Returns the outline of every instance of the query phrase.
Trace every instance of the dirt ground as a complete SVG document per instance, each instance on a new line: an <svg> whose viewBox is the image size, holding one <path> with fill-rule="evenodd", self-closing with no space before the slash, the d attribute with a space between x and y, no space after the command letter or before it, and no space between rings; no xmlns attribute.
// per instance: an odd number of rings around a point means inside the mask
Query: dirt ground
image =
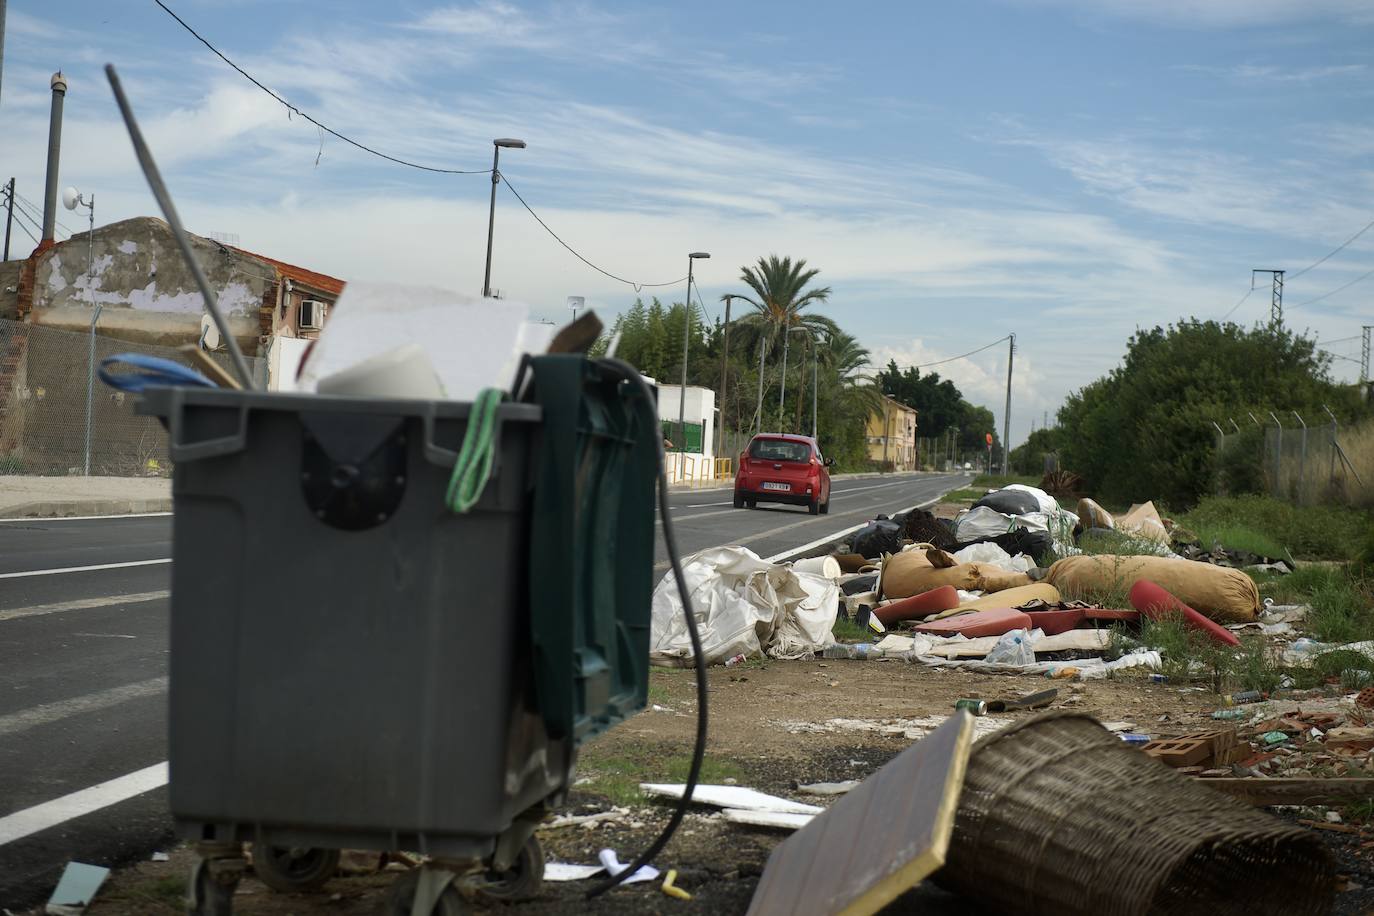
<svg viewBox="0 0 1374 916"><path fill-rule="evenodd" d="M929 669L899 661L757 661L709 671L710 732L705 782L730 782L806 802L826 803L798 793L797 784L864 778L912 742L912 737L949 714L956 698L996 698L1059 686L1055 708L1083 710L1109 722L1129 722L1152 735L1176 735L1201 730L1218 698L1204 690L1152 683L1142 677L1094 681L1079 685L1036 678ZM650 708L585 747L568 809L574 813L602 812L620 804L627 813L606 823L540 830L547 860L592 864L601 848L610 847L627 863L656 836L670 809L638 796L638 782L680 782L684 778L695 726L695 687L693 671L656 669L651 674ZM519 905L472 910L513 914L626 913L744 913L769 854L786 833L731 825L701 806L685 822L657 864L678 870L677 884L694 895L690 902L671 899L654 882L618 889L591 903L581 897L593 881L546 883L538 899ZM278 894L250 878L241 883L234 910L243 916L303 916L307 914L386 914L386 893L394 873L334 879L318 895ZM191 853L181 848L166 862L145 862L113 874L88 912L93 916L153 916L179 914ZM1319 831L1340 858L1345 883L1338 912L1364 913L1374 901L1373 834L1341 824L1342 830ZM977 913L979 909L926 883L891 905L891 913ZM1018 714L980 718L980 732L1017 720Z"/></svg>

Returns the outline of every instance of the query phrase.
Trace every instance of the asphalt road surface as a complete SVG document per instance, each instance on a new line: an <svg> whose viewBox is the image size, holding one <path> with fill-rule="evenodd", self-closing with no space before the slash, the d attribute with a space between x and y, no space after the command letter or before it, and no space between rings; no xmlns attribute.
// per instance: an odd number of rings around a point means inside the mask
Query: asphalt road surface
<svg viewBox="0 0 1374 916"><path fill-rule="evenodd" d="M165 791L167 634L172 518L160 516L90 519L0 521L0 906L15 909L44 902L68 860L111 865L137 860L173 842ZM803 507L763 506L756 510L733 510L730 490L675 491L670 501L680 550L685 555L716 545L739 544L767 558L808 551L876 515L930 502L964 482L965 477L922 475L836 481L829 515L811 517ZM656 576L668 568L661 537L656 551Z"/></svg>

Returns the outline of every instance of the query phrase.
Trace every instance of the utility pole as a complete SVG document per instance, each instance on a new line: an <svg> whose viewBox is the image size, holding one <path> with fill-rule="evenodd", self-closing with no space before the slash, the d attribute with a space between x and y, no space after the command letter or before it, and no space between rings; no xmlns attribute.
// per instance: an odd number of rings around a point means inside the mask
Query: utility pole
<svg viewBox="0 0 1374 916"><path fill-rule="evenodd" d="M6 0L0 0L0 78L3 74L3 60L5 31L6 11Z"/></svg>
<svg viewBox="0 0 1374 916"><path fill-rule="evenodd" d="M1374 327L1370 325L1364 325L1362 329L1361 364L1361 382L1366 383L1371 380L1370 372L1371 352L1371 331Z"/></svg>
<svg viewBox="0 0 1374 916"><path fill-rule="evenodd" d="M1009 337L1009 346L1007 380L1003 438L1003 476L1009 475L1009 457L1010 445L1009 440L1010 412L1014 355L1016 349L1014 332Z"/></svg>
<svg viewBox="0 0 1374 916"><path fill-rule="evenodd" d="M759 341L759 373L758 398L756 412L756 433L762 433L762 411L764 388L764 371L767 339L767 335L761 335Z"/></svg>
<svg viewBox="0 0 1374 916"><path fill-rule="evenodd" d="M51 77L50 86L52 94L50 114L49 140L47 156L47 168L42 230L39 244L40 248L50 247L54 239L61 137L64 99L69 83L59 70Z"/></svg>
<svg viewBox="0 0 1374 916"><path fill-rule="evenodd" d="M11 177L7 185L6 206L7 212L5 230L3 254L3 260L8 262L9 256L15 188L15 178ZM2 14L4 0L0 0L0 14ZM1369 336L1366 331L1366 338Z"/></svg>
<svg viewBox="0 0 1374 916"><path fill-rule="evenodd" d="M1270 273L1272 277L1271 316L1271 326L1278 327L1283 323L1282 304L1285 271L1272 269L1253 269L1252 274L1252 287L1255 273Z"/></svg>
<svg viewBox="0 0 1374 916"><path fill-rule="evenodd" d="M727 294L723 297L725 302L725 315L723 329L720 390L717 407L719 411L717 452L723 454L725 435L725 403L727 380L728 343L731 309L733 295Z"/></svg>

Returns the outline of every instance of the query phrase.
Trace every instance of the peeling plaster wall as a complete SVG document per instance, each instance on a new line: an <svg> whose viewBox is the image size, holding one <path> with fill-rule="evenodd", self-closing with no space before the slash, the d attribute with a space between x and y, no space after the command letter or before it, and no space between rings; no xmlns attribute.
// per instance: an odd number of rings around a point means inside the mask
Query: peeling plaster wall
<svg viewBox="0 0 1374 916"><path fill-rule="evenodd" d="M81 233L38 256L35 273L32 323L71 330L87 331L95 302L103 306L99 320L100 334L162 345L173 345L198 340L204 303L192 275L183 260L167 225L159 219L143 217L115 223L95 229L88 275L88 233ZM272 266L193 235L192 249L240 343L250 355L258 350L259 309L267 292L276 288L276 277Z"/></svg>

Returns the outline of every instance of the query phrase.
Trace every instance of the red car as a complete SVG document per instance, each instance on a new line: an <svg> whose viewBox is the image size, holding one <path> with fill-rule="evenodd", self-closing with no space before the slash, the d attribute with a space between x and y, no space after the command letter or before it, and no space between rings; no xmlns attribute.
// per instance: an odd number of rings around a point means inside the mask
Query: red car
<svg viewBox="0 0 1374 916"><path fill-rule="evenodd" d="M822 458L816 439L806 436L775 433L763 433L755 436L741 456L735 481L734 508L756 508L758 502L772 502L806 506L812 515L828 513L831 493L831 480L827 468L833 464L833 459Z"/></svg>

